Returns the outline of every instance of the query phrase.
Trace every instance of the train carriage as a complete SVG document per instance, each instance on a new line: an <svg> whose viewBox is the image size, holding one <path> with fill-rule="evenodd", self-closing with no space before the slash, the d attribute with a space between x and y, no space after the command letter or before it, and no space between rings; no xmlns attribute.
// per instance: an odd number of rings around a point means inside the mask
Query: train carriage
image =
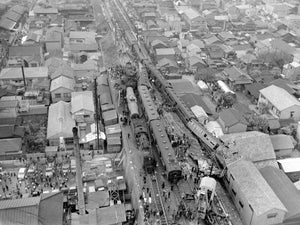
<svg viewBox="0 0 300 225"><path fill-rule="evenodd" d="M174 149L173 149L163 124L160 120L154 120L150 122L150 129L153 136L154 142L155 143L160 157L164 167L167 173L167 179L172 183L177 183L182 177L182 171L178 161L177 162L176 155Z"/></svg>
<svg viewBox="0 0 300 225"><path fill-rule="evenodd" d="M150 92L146 86L138 86L138 90L140 99L144 113L148 122L159 119L160 117L157 111L157 109L151 97Z"/></svg>
<svg viewBox="0 0 300 225"><path fill-rule="evenodd" d="M132 87L127 87L126 90L126 98L129 111L130 115L131 120L132 119L137 118L139 117L139 113L138 109L137 100Z"/></svg>

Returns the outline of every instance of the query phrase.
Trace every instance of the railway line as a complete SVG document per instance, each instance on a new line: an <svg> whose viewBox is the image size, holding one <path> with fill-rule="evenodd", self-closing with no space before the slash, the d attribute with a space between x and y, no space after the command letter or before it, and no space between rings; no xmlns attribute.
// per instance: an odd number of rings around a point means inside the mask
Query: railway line
<svg viewBox="0 0 300 225"><path fill-rule="evenodd" d="M135 34L135 29L122 5L119 0L114 0L112 4L115 10L113 10L120 29L124 31L125 35L125 39L131 48L147 69L151 77L156 85L158 90L160 90L166 99L166 100L171 102L171 107L175 108L180 118L186 126L198 139L202 144L210 156L220 169L225 166L216 159L216 152L223 152L227 147L224 143L207 131L196 119L190 110L185 105L175 93L165 79L155 67L153 66L147 51L143 45L139 43ZM213 201L214 209L213 213L209 214L207 217L209 224L230 225L231 223L225 212L225 211L220 200L217 196ZM159 182L158 176L154 175L153 180L149 175L148 179L151 184L152 189L155 194L155 203L158 210L163 212L161 216L161 224L169 224L161 197ZM180 193L180 188L176 189L174 194L178 197Z"/></svg>

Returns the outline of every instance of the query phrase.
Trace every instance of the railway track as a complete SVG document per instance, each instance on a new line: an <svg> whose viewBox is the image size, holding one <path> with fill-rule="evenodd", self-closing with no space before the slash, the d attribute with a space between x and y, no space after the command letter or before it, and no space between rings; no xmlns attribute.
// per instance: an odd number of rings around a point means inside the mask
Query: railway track
<svg viewBox="0 0 300 225"><path fill-rule="evenodd" d="M163 225L169 225L165 210L161 196L160 188L159 187L159 183L156 175L152 174L154 175L147 175L148 182L151 184L151 188L154 194L154 199L156 206L157 211L159 212L160 224Z"/></svg>

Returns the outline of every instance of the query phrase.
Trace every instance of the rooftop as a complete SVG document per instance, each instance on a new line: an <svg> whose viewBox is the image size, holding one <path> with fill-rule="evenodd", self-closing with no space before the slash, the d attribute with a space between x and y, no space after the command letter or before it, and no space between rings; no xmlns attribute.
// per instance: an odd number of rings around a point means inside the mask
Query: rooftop
<svg viewBox="0 0 300 225"><path fill-rule="evenodd" d="M156 49L156 54L159 55L175 55L175 50L172 48L158 48L160 49Z"/></svg>
<svg viewBox="0 0 300 225"><path fill-rule="evenodd" d="M269 101L279 110L281 111L293 106L300 106L300 102L293 96L287 92L287 91L282 88L278 87L274 85L272 85L260 90L260 93Z"/></svg>
<svg viewBox="0 0 300 225"><path fill-rule="evenodd" d="M188 19L192 20L196 18L201 16L199 12L191 8L188 8L183 10L183 14L185 14L188 18Z"/></svg>
<svg viewBox="0 0 300 225"><path fill-rule="evenodd" d="M71 91L74 91L75 82L74 80L64 76L60 76L56 78L51 81L50 92L52 92L60 88L65 88Z"/></svg>
<svg viewBox="0 0 300 225"><path fill-rule="evenodd" d="M289 149L294 149L293 138L292 136L288 135L281 134L277 134L275 135L270 135L271 141L273 145L274 149L275 150L279 150L284 149L282 150Z"/></svg>
<svg viewBox="0 0 300 225"><path fill-rule="evenodd" d="M300 171L300 158L287 158L285 159L277 160L280 165L282 169L285 173L297 172Z"/></svg>
<svg viewBox="0 0 300 225"><path fill-rule="evenodd" d="M288 211L285 217L286 220L297 218L299 222L300 214L300 193L297 189L296 187L282 170L273 167L267 166L267 167L260 169L261 174L273 190L277 196L287 209Z"/></svg>
<svg viewBox="0 0 300 225"><path fill-rule="evenodd" d="M247 204L251 205L254 211L257 216L261 215L275 209L284 211L288 211L283 204L279 199L266 181L252 162L247 161L243 160L239 160L227 166L230 173L234 178L238 188L243 194L248 202Z"/></svg>
<svg viewBox="0 0 300 225"><path fill-rule="evenodd" d="M47 135L47 139L56 139L61 137L68 138L72 138L73 136L72 129L75 125L75 122L71 114L71 103L64 102L62 101L57 102L59 103L51 104L49 108L48 118Z"/></svg>
<svg viewBox="0 0 300 225"><path fill-rule="evenodd" d="M6 139L0 139L0 154L3 155L4 155L11 152L18 152L22 150L22 138L8 138Z"/></svg>
<svg viewBox="0 0 300 225"><path fill-rule="evenodd" d="M54 8L44 8L39 6L35 6L33 9L34 14L58 14L58 9Z"/></svg>
<svg viewBox="0 0 300 225"><path fill-rule="evenodd" d="M242 158L246 160L252 161L257 167L262 167L266 165L270 165L275 167L279 167L276 162L276 157L270 137L266 134L256 131L249 131L251 132L246 132L227 134L221 137L224 142L228 144L229 148L224 152L227 157L228 162L237 158Z"/></svg>
<svg viewBox="0 0 300 225"><path fill-rule="evenodd" d="M126 217L124 204L119 204L121 205L115 205L108 207L98 208L96 209L97 219L97 225L112 225L121 223L126 221Z"/></svg>
<svg viewBox="0 0 300 225"><path fill-rule="evenodd" d="M40 197L33 197L29 198L25 198L19 199L8 200L0 201L0 210L7 209L18 208L32 206L38 206L40 202Z"/></svg>
<svg viewBox="0 0 300 225"><path fill-rule="evenodd" d="M230 108L228 109L222 110L219 115L220 119L223 121L226 127L230 127L236 124L241 123L246 125L248 124L244 117L243 116L240 112L232 108Z"/></svg>
<svg viewBox="0 0 300 225"><path fill-rule="evenodd" d="M85 91L81 92L72 92L71 95L71 110L72 114L73 114L82 110L86 110L91 112L95 112L93 95L92 91Z"/></svg>
<svg viewBox="0 0 300 225"><path fill-rule="evenodd" d="M25 77L29 79L38 78L48 78L48 68L46 67L24 67L24 71ZM0 73L0 80L6 80L23 79L22 73L22 69L20 68L3 68Z"/></svg>

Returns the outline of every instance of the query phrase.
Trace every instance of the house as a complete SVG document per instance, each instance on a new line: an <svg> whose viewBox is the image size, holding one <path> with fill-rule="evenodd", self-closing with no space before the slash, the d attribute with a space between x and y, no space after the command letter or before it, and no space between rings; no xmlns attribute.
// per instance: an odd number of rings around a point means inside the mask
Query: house
<svg viewBox="0 0 300 225"><path fill-rule="evenodd" d="M284 41L278 38L271 40L270 42L272 50L281 51L287 54L288 55L290 55L290 61L292 61L294 56L293 57L294 53L295 55L296 49Z"/></svg>
<svg viewBox="0 0 300 225"><path fill-rule="evenodd" d="M58 14L58 9L56 8L44 8L39 6L35 6L33 9L34 16L37 17L41 17L54 16Z"/></svg>
<svg viewBox="0 0 300 225"><path fill-rule="evenodd" d="M252 78L247 74L241 70L236 67L237 66L232 66L232 67L224 69L223 73L227 79L230 87L235 90L243 90L245 86L245 85L250 84L253 82Z"/></svg>
<svg viewBox="0 0 300 225"><path fill-rule="evenodd" d="M4 200L0 202L0 224L18 224L21 220L23 225L39 225L43 220L42 224L47 225L54 224L59 225L63 224L63 192L52 192L50 193L42 193L40 196L36 197L20 198L16 199Z"/></svg>
<svg viewBox="0 0 300 225"><path fill-rule="evenodd" d="M206 66L205 62L200 58L196 56L191 56L186 58L186 64L188 69L192 71L197 71L198 69L205 68Z"/></svg>
<svg viewBox="0 0 300 225"><path fill-rule="evenodd" d="M57 78L61 76L62 76L72 79L74 78L74 72L71 66L66 63L62 63L61 65L56 68L52 74L50 74L50 79L52 80Z"/></svg>
<svg viewBox="0 0 300 225"><path fill-rule="evenodd" d="M68 46L65 47L72 52L97 52L99 48L95 38L96 38L96 34L95 32L79 31L71 31L69 35L69 42Z"/></svg>
<svg viewBox="0 0 300 225"><path fill-rule="evenodd" d="M60 146L62 142L62 145L63 143L65 147L68 151L68 149L73 150L73 135L72 128L76 125L75 121L72 116L71 111L71 103L69 103L62 101L58 102L50 105L49 110L48 116L47 135L47 140L49 140L49 145L52 146Z"/></svg>
<svg viewBox="0 0 300 225"><path fill-rule="evenodd" d="M218 60L218 59L220 60L225 57L225 53L221 47L217 45L211 45L207 48L208 54L210 59L214 60Z"/></svg>
<svg viewBox="0 0 300 225"><path fill-rule="evenodd" d="M24 67L24 73L25 77L26 85L31 85L32 83L36 83L46 81L48 80L48 68L46 67ZM23 84L23 80L22 69L20 68L3 68L0 73L0 84L15 84L16 86L20 86L20 84Z"/></svg>
<svg viewBox="0 0 300 225"><path fill-rule="evenodd" d="M88 59L88 60L81 64L73 64L72 66L74 73L74 77L78 79L83 77L91 79L93 78L97 70L97 62L93 60Z"/></svg>
<svg viewBox="0 0 300 225"><path fill-rule="evenodd" d="M0 139L0 159L3 160L13 160L17 159L22 156L22 138L3 138L5 139Z"/></svg>
<svg viewBox="0 0 300 225"><path fill-rule="evenodd" d="M224 182L239 213L244 224L261 225L265 225L282 224L283 221L287 213L287 209L277 196L269 185L259 171L252 162L241 159L228 165L228 169L227 173L224 177Z"/></svg>
<svg viewBox="0 0 300 225"><path fill-rule="evenodd" d="M40 45L21 45L19 46L13 46L9 47L8 61L7 65L10 67L19 67L23 65L23 66L28 67L38 67L43 66L44 60L42 49Z"/></svg>
<svg viewBox="0 0 300 225"><path fill-rule="evenodd" d="M47 29L45 37L45 41L46 51L49 52L60 50L62 49L63 45L63 30L62 28L54 27L53 28Z"/></svg>
<svg viewBox="0 0 300 225"><path fill-rule="evenodd" d="M223 132L229 134L227 133L232 133L245 132L247 128L248 123L247 122L244 118L242 114L241 114L237 111L233 109L229 108L230 109L226 109L220 112L219 117L217 121L219 122L223 129Z"/></svg>
<svg viewBox="0 0 300 225"><path fill-rule="evenodd" d="M168 58L167 59L175 61L176 59L175 55L175 51L174 48L160 48L155 50L156 60L158 61L164 58Z"/></svg>
<svg viewBox="0 0 300 225"><path fill-rule="evenodd" d="M236 40L236 38L231 32L227 31L223 31L217 34L217 35L220 40L224 42L234 40Z"/></svg>
<svg viewBox="0 0 300 225"><path fill-rule="evenodd" d="M164 59L159 60L156 66L158 69L163 70L161 69L165 69L169 72L167 73L174 73L178 72L179 67L178 66L176 62L172 60L166 59L168 58L162 58Z"/></svg>
<svg viewBox="0 0 300 225"><path fill-rule="evenodd" d="M273 145L274 150L277 158L285 157L289 157L292 153L294 149L293 137L289 135L279 134L275 134L277 135L270 135L271 140Z"/></svg>
<svg viewBox="0 0 300 225"><path fill-rule="evenodd" d="M283 224L299 224L300 222L300 193L295 186L282 170L273 167L267 166L267 167L260 169L260 172L266 181L270 186L274 192L286 208L287 212L284 218Z"/></svg>
<svg viewBox="0 0 300 225"><path fill-rule="evenodd" d="M186 47L186 50L187 56L200 56L201 52L201 48L199 48L199 46L195 44L191 43Z"/></svg>
<svg viewBox="0 0 300 225"><path fill-rule="evenodd" d="M95 112L94 103L93 93L90 91L86 91L82 92L72 92L71 95L71 112L73 116L73 117L77 123L90 123L94 121L94 116Z"/></svg>
<svg viewBox="0 0 300 225"><path fill-rule="evenodd" d="M203 40L203 41L207 47L208 46L209 46L213 44L222 44L221 40L219 39L214 35L210 37Z"/></svg>
<svg viewBox="0 0 300 225"><path fill-rule="evenodd" d="M190 30L201 30L206 31L207 29L207 24L205 18L197 11L191 8L186 8L185 10L184 8L182 15L183 19L188 25Z"/></svg>
<svg viewBox="0 0 300 225"><path fill-rule="evenodd" d="M253 83L251 84L245 85L245 94L250 98L252 102L257 102L259 98L260 93L260 89L261 90L266 87L264 84L258 83Z"/></svg>
<svg viewBox="0 0 300 225"><path fill-rule="evenodd" d="M291 62L293 63L289 63L285 65L284 65L282 73L286 79L288 79L292 81L296 81L300 80L300 63L296 62Z"/></svg>
<svg viewBox="0 0 300 225"><path fill-rule="evenodd" d="M262 107L262 104L267 106L269 110L269 112L280 119L292 119L296 121L300 121L300 102L293 96L283 89L274 85L272 85L260 90L260 94L258 102L258 107Z"/></svg>
<svg viewBox="0 0 300 225"><path fill-rule="evenodd" d="M155 50L159 48L167 48L168 46L166 43L158 39L156 39L152 41L151 44L152 49Z"/></svg>
<svg viewBox="0 0 300 225"><path fill-rule="evenodd" d="M45 65L48 69L49 76L51 77L51 76L57 69L63 65L68 66L68 63L60 58L56 57L51 57L46 60L45 61Z"/></svg>
<svg viewBox="0 0 300 225"><path fill-rule="evenodd" d="M66 77L64 76L59 76L51 81L50 91L51 95L52 102L55 103L60 101L64 101L68 102L71 101L71 94L74 90L75 84L74 80Z"/></svg>

